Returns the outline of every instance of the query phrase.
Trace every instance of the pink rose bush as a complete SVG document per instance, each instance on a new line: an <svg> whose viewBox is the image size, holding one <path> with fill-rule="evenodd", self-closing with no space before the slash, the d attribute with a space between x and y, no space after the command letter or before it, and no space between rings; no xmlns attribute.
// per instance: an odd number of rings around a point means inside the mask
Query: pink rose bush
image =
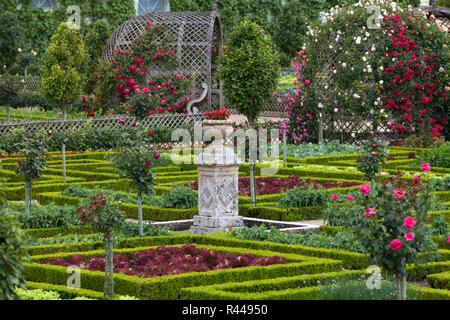
<svg viewBox="0 0 450 320"><path fill-rule="evenodd" d="M359 189L362 195L369 195L367 194L371 191L371 187L369 185L365 184L361 185Z"/></svg>
<svg viewBox="0 0 450 320"><path fill-rule="evenodd" d="M399 240L396 239L390 242L389 246L392 251L397 251L401 249L402 247L402 242Z"/></svg>
<svg viewBox="0 0 450 320"><path fill-rule="evenodd" d="M404 190L400 189L395 189L393 192L394 197L397 199L403 199L405 195L405 194Z"/></svg>
<svg viewBox="0 0 450 320"><path fill-rule="evenodd" d="M404 220L403 225L405 227L408 229L413 229L415 226L415 222L414 218L410 217L406 217Z"/></svg>
<svg viewBox="0 0 450 320"><path fill-rule="evenodd" d="M430 171L431 167L429 163L423 163L421 166L421 170L426 173L428 173Z"/></svg>
<svg viewBox="0 0 450 320"><path fill-rule="evenodd" d="M415 179L411 183L400 179L402 174L395 177L380 178L379 183L375 189L365 195L365 191L357 199L356 203L366 209L361 214L362 219L354 226L352 230L361 234L361 242L371 256L372 261L394 275L400 287L402 287L406 276L406 264L411 263L418 264L423 263L425 258L429 261L434 259L437 246L431 239L431 228L427 221L428 210L431 202L431 190L428 185L423 183L421 179ZM404 289L398 298L403 299ZM425 256L420 253L427 253Z"/></svg>
<svg viewBox="0 0 450 320"><path fill-rule="evenodd" d="M367 208L364 214L365 214L365 216L369 218L373 217L376 213L375 209L373 208Z"/></svg>

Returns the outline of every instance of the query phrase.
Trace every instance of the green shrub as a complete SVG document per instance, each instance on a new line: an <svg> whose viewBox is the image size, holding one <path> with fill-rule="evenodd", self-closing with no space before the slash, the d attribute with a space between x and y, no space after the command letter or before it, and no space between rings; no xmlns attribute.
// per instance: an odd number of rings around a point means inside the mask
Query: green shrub
<svg viewBox="0 0 450 320"><path fill-rule="evenodd" d="M32 215L25 214L25 209L22 207L18 210L22 213L17 217L22 224L23 228L31 229L65 227L80 225L80 224L77 218L78 214L76 211L76 207L68 205L59 206L52 203L46 206L33 206Z"/></svg>
<svg viewBox="0 0 450 320"><path fill-rule="evenodd" d="M431 232L433 236L441 236L450 234L450 223L448 223L446 219L443 215L439 215L439 216L433 218Z"/></svg>
<svg viewBox="0 0 450 320"><path fill-rule="evenodd" d="M445 175L444 177L440 178L432 179L431 181L432 189L435 191L450 191L450 175Z"/></svg>
<svg viewBox="0 0 450 320"><path fill-rule="evenodd" d="M386 281L382 281L379 288L369 289L367 285L366 281L350 280L345 279L341 280L333 281L330 284L320 286L320 291L319 300L396 300L396 284L392 280ZM408 287L407 292L408 300L416 300L416 292L412 289Z"/></svg>
<svg viewBox="0 0 450 320"><path fill-rule="evenodd" d="M354 252L365 253L365 250L355 235L349 232L340 231L332 235L321 233L316 233L308 232L305 234L283 233L274 227L270 228L268 233L265 226L262 225L258 227L255 226L251 228L244 227L243 229L233 231L228 235L243 240L264 241L287 244L293 244L321 248L343 250Z"/></svg>
<svg viewBox="0 0 450 320"><path fill-rule="evenodd" d="M307 189L303 186L299 187L296 187L287 191L287 192L279 202L276 207L283 208L293 208L313 206L323 206L328 203L330 198L330 194L324 189L320 188L316 190L311 186Z"/></svg>
<svg viewBox="0 0 450 320"><path fill-rule="evenodd" d="M280 49L291 57L294 57L296 52L303 41L304 35L306 34L308 22L312 20L317 20L319 16L319 12L323 10L324 8L325 1L317 0L311 0L307 1L301 0L289 0L283 7L280 14L277 18L276 31L274 37L274 41Z"/></svg>
<svg viewBox="0 0 450 320"><path fill-rule="evenodd" d="M191 188L187 186L182 185L178 186L174 186L168 191L163 193L158 200L158 205L163 208L184 209L190 209L198 207L198 196L196 192Z"/></svg>
<svg viewBox="0 0 450 320"><path fill-rule="evenodd" d="M16 96L12 99L11 104L12 107L17 109L18 108L34 107L38 107L41 109L47 110L51 108L50 107L46 100L39 92L35 92L26 90L19 90Z"/></svg>
<svg viewBox="0 0 450 320"><path fill-rule="evenodd" d="M326 207L326 208L322 213L323 218L328 226L338 226L342 227L347 228L358 225L362 220L364 216L363 213L366 209L364 207L354 202L347 205L337 205L333 204Z"/></svg>
<svg viewBox="0 0 450 320"><path fill-rule="evenodd" d="M0 300L11 300L16 298L17 296L14 291L17 286L23 288L25 284L25 278L23 274L23 268L22 259L27 257L26 253L24 240L24 236L16 217L7 208L3 207L0 198L0 283Z"/></svg>
<svg viewBox="0 0 450 320"><path fill-rule="evenodd" d="M423 163L430 163L431 167L435 167L450 168L450 145L448 141L446 143L438 147L426 150L422 152L415 163L416 165L420 165Z"/></svg>
<svg viewBox="0 0 450 320"><path fill-rule="evenodd" d="M356 149L353 145L347 144L340 144L338 140L334 140L329 142L322 142L318 144L314 144L310 143L301 145L289 145L287 148L287 156L291 157L300 158L312 157L321 156L326 156L357 153Z"/></svg>

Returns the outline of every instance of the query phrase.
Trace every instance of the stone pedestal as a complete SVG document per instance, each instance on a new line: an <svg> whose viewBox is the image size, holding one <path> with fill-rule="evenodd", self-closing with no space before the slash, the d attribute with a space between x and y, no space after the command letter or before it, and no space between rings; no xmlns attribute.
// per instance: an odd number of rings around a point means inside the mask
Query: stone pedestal
<svg viewBox="0 0 450 320"><path fill-rule="evenodd" d="M193 219L193 225L189 231L194 234L208 234L226 232L244 227L243 226L243 218L238 215L238 171L239 167L242 163L232 149L223 145L223 140L217 139L216 142L207 147L197 158L194 163L198 166L198 201L199 213Z"/></svg>

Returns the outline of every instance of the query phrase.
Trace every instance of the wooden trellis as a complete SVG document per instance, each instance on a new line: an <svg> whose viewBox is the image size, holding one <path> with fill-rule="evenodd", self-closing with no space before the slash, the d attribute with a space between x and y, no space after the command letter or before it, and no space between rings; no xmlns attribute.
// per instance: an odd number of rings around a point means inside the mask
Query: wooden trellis
<svg viewBox="0 0 450 320"><path fill-rule="evenodd" d="M87 125L100 129L117 129L123 126L131 125L132 122L137 120L133 117L123 116L113 116L115 117L110 117L86 119L42 121L15 121L3 123L0 124L0 136L6 134L12 130L17 129L23 129L27 132L31 132L39 130L50 130L57 132L72 130L81 130L85 129ZM153 128L156 127L162 127L177 128L187 124L194 126L205 118L204 114L192 114L190 115L176 114L170 115L158 115L144 118L140 123L145 127ZM123 124L118 123L120 119L124 120Z"/></svg>
<svg viewBox="0 0 450 320"><path fill-rule="evenodd" d="M178 66L169 66L165 64L153 64L146 67L148 77L174 74L194 77L194 82L189 93L191 100L201 95L204 90L202 86L205 82L207 86L206 106L199 106L200 111L204 112L213 108L219 108L223 106L222 85L216 76L217 64L214 60L213 50L222 50L222 36L220 20L217 11L215 1L211 12L150 12L132 18L124 23L111 35L102 55L103 60L111 61L113 57L113 51L117 50L126 51L130 49L133 41L146 29L149 23L154 23L163 27L164 35L168 35L174 40L169 43L177 58ZM163 39L156 39L157 43Z"/></svg>

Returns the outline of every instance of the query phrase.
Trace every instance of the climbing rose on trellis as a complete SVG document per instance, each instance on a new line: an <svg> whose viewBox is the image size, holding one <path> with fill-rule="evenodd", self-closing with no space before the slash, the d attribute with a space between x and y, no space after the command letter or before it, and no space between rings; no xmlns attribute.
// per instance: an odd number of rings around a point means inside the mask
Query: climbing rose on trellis
<svg viewBox="0 0 450 320"><path fill-rule="evenodd" d="M400 137L404 137L409 133L419 130L434 137L440 137L448 120L448 91L449 73L443 68L449 63L449 59L446 36L434 23L430 23L421 14L417 15L407 12L384 17L383 27L387 30L387 35L384 56L383 77L384 85L381 89L381 99L384 104L384 108L391 112L398 120L390 119L388 128L397 131Z"/></svg>
<svg viewBox="0 0 450 320"><path fill-rule="evenodd" d="M150 115L168 113L186 113L186 106L189 100L185 95L187 87L190 85L191 81L183 75L176 74L155 76L150 79L148 77L148 69L159 64L171 66L177 65L178 61L174 51L170 46L171 37L165 33L161 26L150 23L144 31L134 40L130 50L124 51L119 49L112 51L113 59L110 63L106 62L98 68L94 67L96 84L96 93L99 93L94 101L96 106L83 106L88 116L93 116L95 109L101 110L100 106L105 104L104 99L112 100L104 95L113 95L113 101L123 104L123 110L140 119Z"/></svg>

